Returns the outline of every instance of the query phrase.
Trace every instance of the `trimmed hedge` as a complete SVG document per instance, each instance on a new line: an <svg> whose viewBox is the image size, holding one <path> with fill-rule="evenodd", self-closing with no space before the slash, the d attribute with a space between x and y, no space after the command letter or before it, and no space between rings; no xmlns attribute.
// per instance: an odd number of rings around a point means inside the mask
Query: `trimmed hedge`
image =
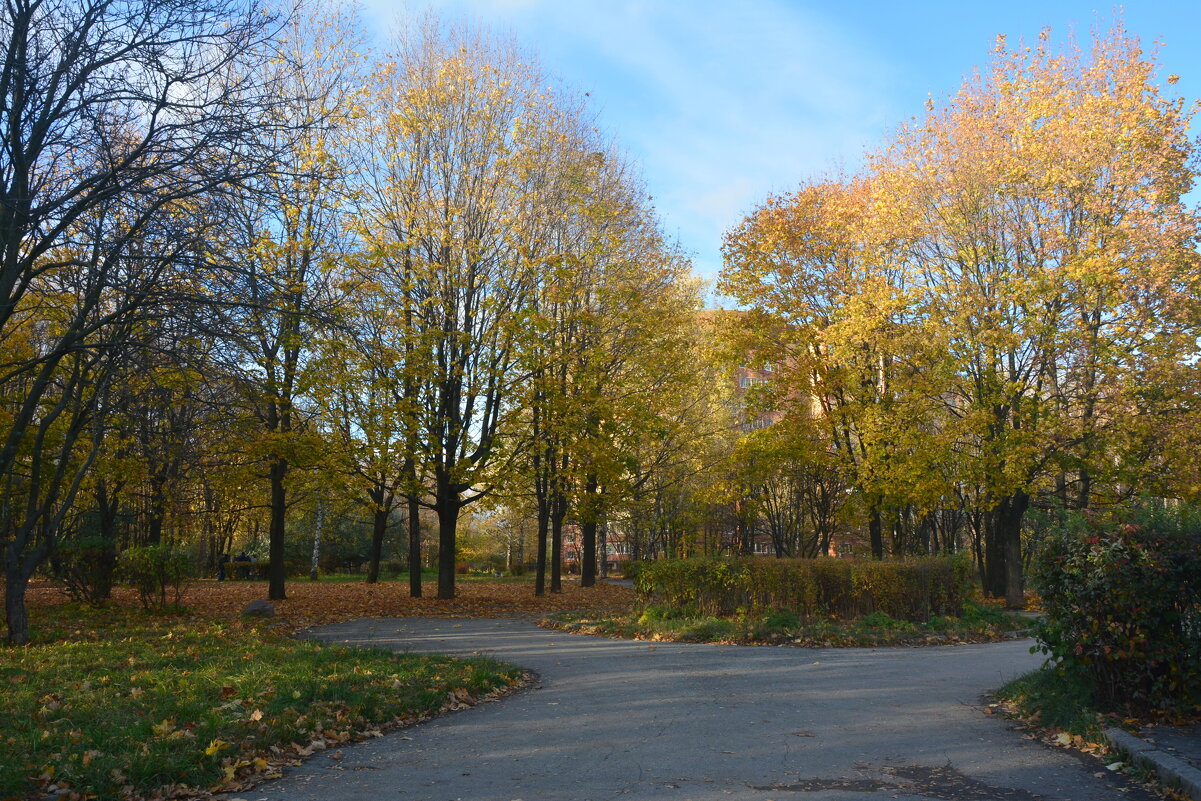
<svg viewBox="0 0 1201 801"><path fill-rule="evenodd" d="M1036 559L1035 585L1043 599L1045 618L1035 631L1041 646L1061 675L1084 682L1102 709L1195 709L1201 706L1201 511L1186 508L1178 511L1144 510L1125 514L1126 519L1075 518L1051 537Z"/></svg>
<svg viewBox="0 0 1201 801"><path fill-rule="evenodd" d="M661 560L642 563L635 580L636 589L649 601L687 614L726 616L742 613L763 614L785 609L803 617L857 618L878 611L900 620L924 622L935 616L961 616L963 605L974 593L971 562L962 558L935 557L888 562L824 558L814 559L784 559L746 557Z"/></svg>

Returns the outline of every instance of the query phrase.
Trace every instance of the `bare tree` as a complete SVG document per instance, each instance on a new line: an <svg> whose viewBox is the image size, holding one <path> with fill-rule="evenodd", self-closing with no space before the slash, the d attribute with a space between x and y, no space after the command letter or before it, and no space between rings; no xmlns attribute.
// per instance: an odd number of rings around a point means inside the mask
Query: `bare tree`
<svg viewBox="0 0 1201 801"><path fill-rule="evenodd" d="M303 375L312 356L310 339L315 327L328 320L335 302L332 265L340 255L346 162L340 147L342 132L354 112L358 60L348 42L357 34L353 15L338 6L299 7L280 37L281 58L269 69L282 128L260 128L260 147L276 154L275 168L252 181L232 215L232 223L223 241L225 290L232 300L219 332L228 347L230 367L242 372L245 399L260 421L263 434L260 453L270 487L269 598L285 599L284 545L289 472L295 463L295 439L307 416L297 405Z"/></svg>
<svg viewBox="0 0 1201 801"><path fill-rule="evenodd" d="M259 8L228 0L189 2L178 0L12 0L0 12L0 354L0 389L6 408L0 435L0 537L4 543L8 637L13 644L28 641L24 588L35 569L53 549L59 527L100 444L105 416L105 392L127 344L136 340L136 319L165 292L177 292L180 276L196 270L197 239L213 210L198 211L264 165L249 146L251 132L272 116L247 111L262 100L255 71L247 62L263 56L275 22Z"/></svg>

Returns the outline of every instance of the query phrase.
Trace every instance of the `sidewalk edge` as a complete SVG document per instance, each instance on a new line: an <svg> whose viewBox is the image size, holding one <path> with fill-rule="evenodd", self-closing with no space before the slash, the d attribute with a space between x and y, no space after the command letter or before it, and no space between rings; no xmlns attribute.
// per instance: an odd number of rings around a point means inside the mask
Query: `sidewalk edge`
<svg viewBox="0 0 1201 801"><path fill-rule="evenodd" d="M1127 732L1117 728L1109 728L1104 731L1104 736L1112 748L1124 754L1133 762L1141 766L1155 770L1165 785L1180 789L1196 801L1201 801L1201 771L1179 759L1158 749L1149 743Z"/></svg>

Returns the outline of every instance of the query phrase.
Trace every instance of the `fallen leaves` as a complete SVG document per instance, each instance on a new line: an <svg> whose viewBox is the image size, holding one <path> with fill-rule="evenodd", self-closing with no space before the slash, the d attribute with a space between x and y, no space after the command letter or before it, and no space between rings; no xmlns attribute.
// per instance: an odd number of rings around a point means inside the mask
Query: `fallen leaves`
<svg viewBox="0 0 1201 801"><path fill-rule="evenodd" d="M603 614L628 611L638 597L631 588L604 583L585 589L576 582L564 581L563 592L534 597L532 582L463 581L458 583L454 600L435 599L436 587L431 582L424 586L424 598L410 598L407 582L385 582L372 585L361 582L314 582L294 579L287 584L287 600L271 601L277 614L269 623L294 631L310 627L365 617L399 617L432 616L473 618L484 617L539 617L552 612L587 609ZM202 580L189 587L184 602L192 616L207 620L237 621L247 603L267 597L267 583L260 581L225 581ZM68 599L59 589L49 585L41 585L30 593L29 605L36 608L65 603ZM119 605L133 607L138 605L136 594L130 588L115 588L113 600Z"/></svg>
<svg viewBox="0 0 1201 801"><path fill-rule="evenodd" d="M220 739L213 739L203 753L207 756L214 756L222 751L233 747L231 743L225 741Z"/></svg>
<svg viewBox="0 0 1201 801"><path fill-rule="evenodd" d="M1000 714L1018 723L1020 729L1026 730L1028 738L1040 740L1048 745L1075 750L1080 752L1097 756L1105 756L1111 751L1107 743L1091 741L1084 736L1052 727L1043 727L1039 722L1042 713L1024 715L1019 705L1012 701L990 702L980 710L985 714Z"/></svg>

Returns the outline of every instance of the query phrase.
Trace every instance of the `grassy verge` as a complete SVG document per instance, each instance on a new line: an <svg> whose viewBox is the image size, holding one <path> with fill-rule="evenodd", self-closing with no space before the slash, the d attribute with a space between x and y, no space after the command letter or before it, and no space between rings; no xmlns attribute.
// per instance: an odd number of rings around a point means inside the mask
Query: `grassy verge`
<svg viewBox="0 0 1201 801"><path fill-rule="evenodd" d="M117 798L144 795L163 788L166 796L188 795L189 789L234 789L256 779L274 776L280 767L320 750L380 733L380 729L420 720L448 707L457 708L501 693L520 682L520 670L489 660L462 660L329 646L287 638L262 625L189 621L117 608L99 610L68 606L42 610L45 622L39 642L24 648L0 649L0 685L6 697L0 715L0 797L25 797L69 790L81 797Z"/></svg>
<svg viewBox="0 0 1201 801"><path fill-rule="evenodd" d="M1086 742L1100 742L1104 719L1094 707L1090 691L1087 687L1063 678L1051 667L1043 667L1012 680L994 693L1007 712L1032 727L1050 732L1067 734L1069 738L1078 738Z"/></svg>
<svg viewBox="0 0 1201 801"><path fill-rule="evenodd" d="M626 614L598 615L591 613L568 612L551 615L543 623L549 627L580 633L644 640L786 645L805 647L854 647L942 645L970 642L988 642L1020 635L1028 626L1030 621L992 608L971 604L961 618L936 617L925 623L913 623L894 619L881 613L873 613L857 620L823 619L802 620L790 612L779 612L759 617L701 617L684 615L652 605Z"/></svg>
<svg viewBox="0 0 1201 801"><path fill-rule="evenodd" d="M985 710L991 714L1001 711L1013 719L1032 736L1050 746L1074 750L1097 757L1108 770L1122 773L1151 793L1169 801L1188 801L1188 796L1163 784L1155 773L1143 766L1125 761L1125 755L1114 753L1105 740L1103 730L1110 727L1125 728L1134 732L1141 724L1163 722L1156 719L1137 719L1099 710L1088 687L1078 681L1062 676L1052 667L1045 666L1008 682L993 694L999 703L989 705ZM1179 723L1193 723L1193 719L1182 719Z"/></svg>

